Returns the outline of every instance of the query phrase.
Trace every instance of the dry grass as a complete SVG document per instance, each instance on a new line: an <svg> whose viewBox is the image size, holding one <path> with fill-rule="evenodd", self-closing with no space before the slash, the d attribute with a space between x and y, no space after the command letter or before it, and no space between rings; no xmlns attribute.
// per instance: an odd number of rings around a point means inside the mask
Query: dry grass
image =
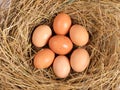
<svg viewBox="0 0 120 90"><path fill-rule="evenodd" d="M120 4L119 0L62 0L11 0L10 5L4 2L10 0L3 0L4 1L0 6L0 86L1 90L43 90L41 89L50 90L62 90L73 89L88 90L86 89L93 90L120 90ZM52 67L43 70L35 69L32 63L34 55L38 49L34 48L31 43L31 36L32 32L36 26L42 24L46 24L52 26L53 19L57 13L61 12L62 11L70 15L73 21L73 24L78 23L86 27L90 35L90 40L88 44L85 48L88 50L90 54L91 62L88 68L84 72L80 73L76 73L72 71L71 72L68 78L64 79L59 79L55 76L53 72ZM4 8L6 4L7 8Z"/></svg>

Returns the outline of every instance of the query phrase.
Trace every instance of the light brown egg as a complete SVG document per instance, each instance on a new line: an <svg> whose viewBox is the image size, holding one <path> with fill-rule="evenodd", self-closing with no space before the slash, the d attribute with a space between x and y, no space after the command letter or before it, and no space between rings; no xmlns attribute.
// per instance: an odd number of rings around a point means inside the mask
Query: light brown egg
<svg viewBox="0 0 120 90"><path fill-rule="evenodd" d="M71 53L70 62L71 66L73 70L77 72L81 72L84 71L89 64L90 60L88 52L84 49L80 48L79 48L75 50L74 50L72 54Z"/></svg>
<svg viewBox="0 0 120 90"><path fill-rule="evenodd" d="M33 33L32 38L32 43L37 47L42 47L46 45L48 41L52 34L52 32L49 26L45 25L41 25L37 27Z"/></svg>
<svg viewBox="0 0 120 90"><path fill-rule="evenodd" d="M71 24L71 20L70 16L64 13L61 13L57 15L54 20L53 24L53 28L56 34L60 35L64 35L67 34L70 28Z"/></svg>
<svg viewBox="0 0 120 90"><path fill-rule="evenodd" d="M68 58L65 56L57 56L54 61L53 66L53 70L56 76L60 78L65 78L69 75L70 71L70 64Z"/></svg>
<svg viewBox="0 0 120 90"><path fill-rule="evenodd" d="M70 36L70 37L73 43L78 46L82 46L86 45L89 39L89 35L87 31L83 26L79 25L75 24L77 25L73 25L70 29L70 34L69 32Z"/></svg>
<svg viewBox="0 0 120 90"><path fill-rule="evenodd" d="M51 50L47 48L43 48L45 49L40 49L42 50L38 51L34 58L34 66L37 68L44 69L42 68L47 68L52 64L55 57L55 53Z"/></svg>
<svg viewBox="0 0 120 90"><path fill-rule="evenodd" d="M61 35L56 35L52 37L51 37L49 41L49 46L51 50L52 50L57 54L63 55L67 54L72 50L73 46L72 42L71 41L68 37Z"/></svg>

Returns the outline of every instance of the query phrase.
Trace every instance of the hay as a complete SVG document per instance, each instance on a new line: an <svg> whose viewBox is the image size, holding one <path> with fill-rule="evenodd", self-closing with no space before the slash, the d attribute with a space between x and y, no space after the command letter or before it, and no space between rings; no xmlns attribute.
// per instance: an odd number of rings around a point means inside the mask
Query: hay
<svg viewBox="0 0 120 90"><path fill-rule="evenodd" d="M120 4L119 0L64 0L12 0L8 2L10 0L2 0L4 1L0 6L0 86L1 90L43 90L41 89L49 90L53 90L51 89L57 90L76 89L85 90L89 89L90 90L109 90L111 89L116 90L120 90ZM31 41L31 34L35 27L41 24L46 24L52 27L53 19L57 13L61 12L62 11L70 15L73 21L73 24L77 23L82 25L86 27L90 35L90 40L88 44L85 48L89 51L91 60L89 67L85 71L81 73L76 73L71 70L70 75L65 79L59 79L55 76L53 72L52 67L43 70L35 69L33 65L33 59L34 55L39 49L32 46Z"/></svg>

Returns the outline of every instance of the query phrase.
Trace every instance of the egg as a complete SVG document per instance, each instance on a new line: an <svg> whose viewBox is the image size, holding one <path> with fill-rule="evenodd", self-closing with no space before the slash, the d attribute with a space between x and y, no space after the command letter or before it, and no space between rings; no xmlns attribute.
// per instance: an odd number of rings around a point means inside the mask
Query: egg
<svg viewBox="0 0 120 90"><path fill-rule="evenodd" d="M51 37L49 41L49 45L50 49L54 51L56 54L63 55L67 54L72 50L73 46L72 42L71 41L67 36L60 35L56 35L52 37Z"/></svg>
<svg viewBox="0 0 120 90"><path fill-rule="evenodd" d="M51 50L47 48L43 48L45 49L40 49L42 50L38 51L34 58L34 66L37 68L42 69L47 68L52 64L55 57L55 53Z"/></svg>
<svg viewBox="0 0 120 90"><path fill-rule="evenodd" d="M89 39L89 35L87 31L83 26L76 24L77 25L73 25L70 29L70 30L69 34L71 39L74 44L78 46L82 46L86 45Z"/></svg>
<svg viewBox="0 0 120 90"><path fill-rule="evenodd" d="M70 28L71 24L71 20L70 16L64 13L61 13L57 15L54 20L53 25L54 32L59 35L63 35L67 34Z"/></svg>
<svg viewBox="0 0 120 90"><path fill-rule="evenodd" d="M68 58L65 56L57 56L54 61L53 64L53 70L56 76L60 78L65 78L69 75L70 71L70 64Z"/></svg>
<svg viewBox="0 0 120 90"><path fill-rule="evenodd" d="M52 34L52 31L49 26L45 25L41 25L37 27L34 31L32 37L32 43L37 47L42 47L46 45L48 41Z"/></svg>
<svg viewBox="0 0 120 90"><path fill-rule="evenodd" d="M70 59L70 63L73 70L77 72L81 72L84 71L89 64L90 60L88 52L84 49L80 48L79 48L75 50L74 50L71 55Z"/></svg>

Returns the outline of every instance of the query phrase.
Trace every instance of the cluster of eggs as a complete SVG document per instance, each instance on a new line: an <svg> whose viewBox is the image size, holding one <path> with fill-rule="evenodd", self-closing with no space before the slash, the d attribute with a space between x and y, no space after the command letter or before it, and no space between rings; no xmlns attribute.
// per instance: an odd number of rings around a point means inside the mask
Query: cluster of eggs
<svg viewBox="0 0 120 90"><path fill-rule="evenodd" d="M41 25L37 27L33 33L32 40L33 44L37 47L42 47L42 49L36 53L35 57L34 58L34 66L37 68L42 69L50 67L52 64L53 66L53 70L56 76L60 78L64 78L68 76L70 72L72 66L73 71L80 72L84 71L89 64L90 61L88 51L82 48L78 48L73 50L73 44L77 46L83 47L82 46L86 45L89 39L89 35L86 29L82 26L77 24L73 25L72 26L72 22L70 16L64 13L59 13L55 18L53 24L53 29L55 33L55 35L52 35L52 31L50 27L47 25ZM44 48L44 47L47 43L49 47L48 48ZM67 56L71 51L71 54L69 58ZM68 34L70 35L65 35Z"/></svg>

